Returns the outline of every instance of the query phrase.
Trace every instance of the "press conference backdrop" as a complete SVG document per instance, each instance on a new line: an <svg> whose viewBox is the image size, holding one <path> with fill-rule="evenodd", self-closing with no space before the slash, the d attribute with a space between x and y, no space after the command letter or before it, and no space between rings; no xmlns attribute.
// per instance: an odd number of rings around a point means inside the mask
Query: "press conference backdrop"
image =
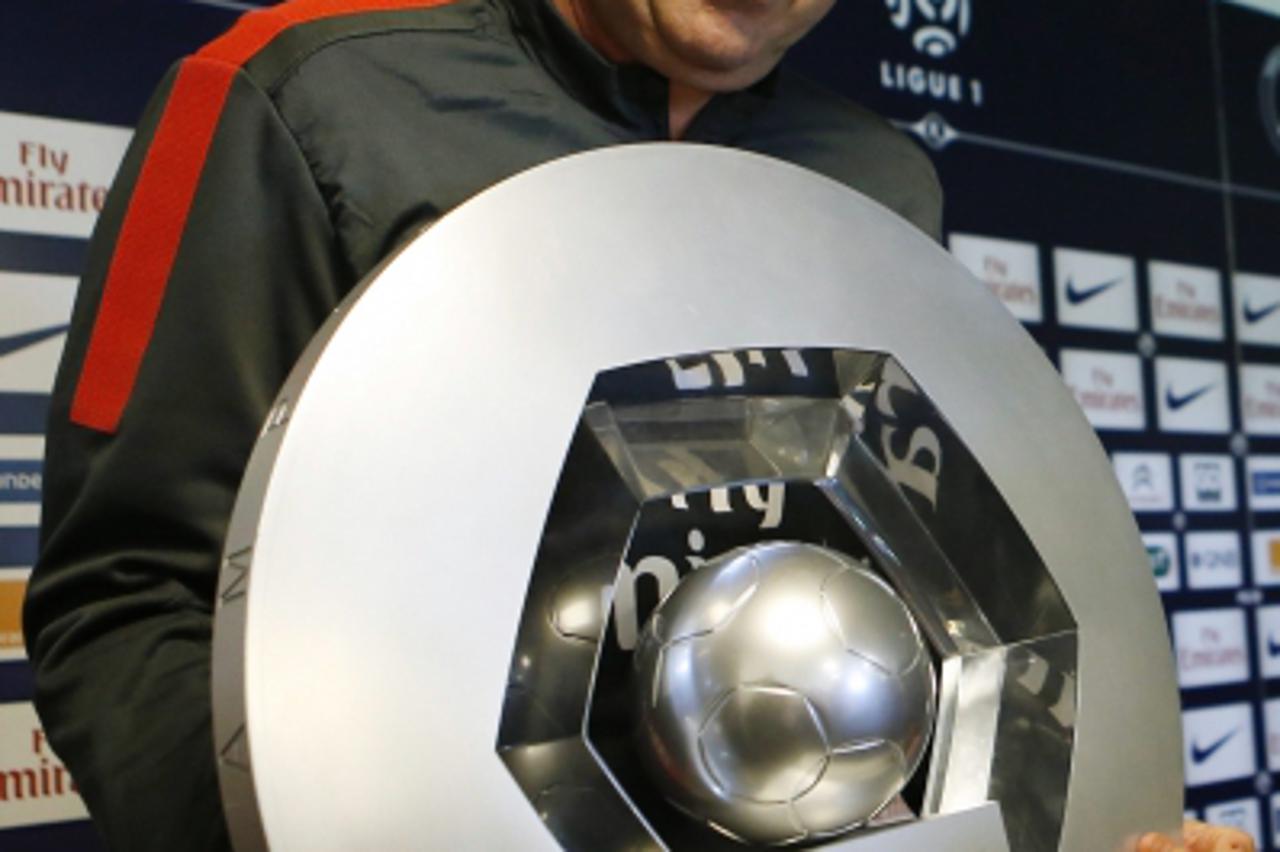
<svg viewBox="0 0 1280 852"><path fill-rule="evenodd" d="M1153 575L1166 605L1182 690L1187 813L1248 829L1263 848L1280 849L1280 482L1280 0L1087 0L1068 4L1004 0L862 0L842 3L790 60L794 65L892 119L933 156L946 191L946 244L1042 344L1098 431L1146 540ZM45 740L30 703L32 683L20 635L20 603L36 550L46 400L93 222L143 104L169 63L213 37L254 4L237 0L5 0L0 27L0 849L99 850L68 774Z"/></svg>

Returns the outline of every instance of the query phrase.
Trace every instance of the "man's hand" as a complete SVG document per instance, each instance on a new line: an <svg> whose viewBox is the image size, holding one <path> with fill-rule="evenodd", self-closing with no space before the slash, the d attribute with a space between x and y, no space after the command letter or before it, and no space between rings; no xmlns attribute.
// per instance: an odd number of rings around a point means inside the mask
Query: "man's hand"
<svg viewBox="0 0 1280 852"><path fill-rule="evenodd" d="M1209 825L1198 821L1188 820L1183 825L1181 845L1163 835L1154 833L1145 835L1139 841L1136 852L1255 852L1253 841L1246 833L1236 829Z"/></svg>

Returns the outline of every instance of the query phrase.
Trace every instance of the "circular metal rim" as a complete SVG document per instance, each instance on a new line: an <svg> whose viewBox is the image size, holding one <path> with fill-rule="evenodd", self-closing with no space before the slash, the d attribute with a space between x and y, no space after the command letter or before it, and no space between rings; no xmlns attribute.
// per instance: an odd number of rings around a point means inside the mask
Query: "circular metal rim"
<svg viewBox="0 0 1280 852"><path fill-rule="evenodd" d="M1173 828L1181 796L1176 691L1160 609L1131 518L1092 431L1030 338L947 254L897 217L832 181L754 154L666 143L592 152L536 168L476 197L408 247L343 307L348 320L326 325L283 390L250 465L228 539L215 642L215 723L232 832L243 849L261 840L331 849L336 838L312 825L317 808L384 844L423 824L440 826L440 839L472 837L479 825L531 848L550 842L491 752L503 678L524 585L508 573L513 559L526 571L576 414L595 371L684 351L802 345L879 349L901 358L972 450L1021 521L1078 618L1081 637L1079 730L1062 849L1101 849L1140 830ZM334 777L337 756L421 759L421 731L400 707L386 707L377 732L343 730L353 708L343 694L386 705L386 688L404 676L382 660L406 657L404 595L368 584L333 589L312 582L320 561L332 581L352 569L350 543L323 521L352 510L400 511L334 448L389 425L388 444L409 437L397 416L439 426L440 409L475 426L434 440L419 467L455 486L512 475L523 487L490 499L487 508L513 520L501 541L484 541L473 517L421 489L411 493L445 539L432 546L449 557L479 546L477 575L467 585L486 583L487 605L470 612L487 631L482 657L492 677L470 680L465 705L441 710L449 784L477 793L467 820L447 792L425 804L366 768L363 787ZM350 369L395 366L366 358L387 340L360 318L412 307L424 322L400 337L399 357L448 359L463 342L478 368L497 378L482 394L465 375L421 377L418 390L440 406L383 396ZM352 649L320 633L334 612L364 620L364 648ZM1112 786L1119 765L1161 780L1115 809ZM395 551L385 517L372 519L364 556ZM502 446L502 417L521 410L523 455ZM448 629L419 631L413 641L450 646ZM320 458L328 465L321 487L298 486ZM1062 524L1060 505L1088 506L1087 520ZM300 772L316 781L310 798L290 793ZM447 661L430 660L421 677L458 673ZM337 729L348 739L319 750L317 735ZM1012 399L972 390L989 386L1019 389ZM489 764L468 739L483 727ZM348 680L338 692L330 679L335 661ZM521 382L501 374L515 362L525 370ZM493 233L509 234L512 244L495 251ZM487 321L460 328L457 318L482 315ZM720 247L697 262L693 248ZM392 816L371 826L369 813Z"/></svg>

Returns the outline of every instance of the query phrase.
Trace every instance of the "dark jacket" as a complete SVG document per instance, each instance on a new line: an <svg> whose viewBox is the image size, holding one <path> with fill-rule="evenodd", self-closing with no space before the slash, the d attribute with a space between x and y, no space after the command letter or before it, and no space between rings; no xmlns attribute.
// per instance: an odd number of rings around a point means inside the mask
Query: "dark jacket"
<svg viewBox="0 0 1280 852"><path fill-rule="evenodd" d="M313 332L355 283L420 223L441 215L483 188L539 163L587 148L667 138L666 82L647 68L612 66L576 37L552 11L549 0L346 0L299 0L244 17L234 30L170 72L143 118L95 234L53 400L48 436L41 555L30 582L25 622L40 711L50 741L69 766L97 823L114 849L219 850L228 844L218 793L210 721L210 638L214 590L224 530L247 457L274 393ZM776 156L831 176L885 204L937 237L941 194L927 158L883 120L784 70L746 91L717 97L696 117L685 138Z"/></svg>

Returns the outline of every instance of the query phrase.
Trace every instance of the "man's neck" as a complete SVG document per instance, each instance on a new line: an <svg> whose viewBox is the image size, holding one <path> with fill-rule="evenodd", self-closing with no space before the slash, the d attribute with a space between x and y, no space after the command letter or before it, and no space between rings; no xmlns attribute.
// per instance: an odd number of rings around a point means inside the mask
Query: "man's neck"
<svg viewBox="0 0 1280 852"><path fill-rule="evenodd" d="M588 4L578 0L553 0L554 5L564 20L586 41L606 58L615 63L623 64L637 61L635 57L605 31L594 18ZM710 101L713 93L672 80L669 84L668 119L669 137L674 140L683 138L693 120L701 109Z"/></svg>
<svg viewBox="0 0 1280 852"><path fill-rule="evenodd" d="M668 121L670 138L674 140L682 139L696 116L712 97L712 93L669 80Z"/></svg>

